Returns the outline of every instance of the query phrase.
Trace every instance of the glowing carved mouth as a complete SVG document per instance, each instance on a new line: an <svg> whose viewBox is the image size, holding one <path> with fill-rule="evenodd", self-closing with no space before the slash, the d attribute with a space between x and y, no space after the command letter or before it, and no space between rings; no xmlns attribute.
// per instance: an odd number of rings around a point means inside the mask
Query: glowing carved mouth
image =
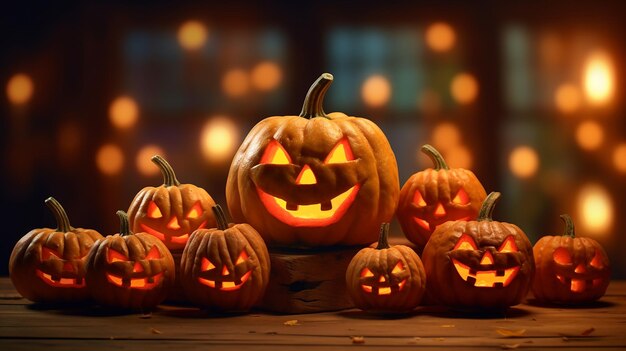
<svg viewBox="0 0 626 351"><path fill-rule="evenodd" d="M357 184L346 191L333 198L329 201L322 203L307 205L288 204L285 200L268 194L257 188L261 200L266 208L274 217L287 224L294 227L317 227L326 226L334 223L340 219L348 209L354 200L360 188L360 184Z"/></svg>
<svg viewBox="0 0 626 351"><path fill-rule="evenodd" d="M570 286L570 291L578 293L584 292L587 288L594 288L600 286L602 283L602 279L586 279L566 278L561 275L556 275L557 279L562 283Z"/></svg>
<svg viewBox="0 0 626 351"><path fill-rule="evenodd" d="M142 230L154 236L162 241L162 242L167 243L171 242L177 244L186 244L189 237L189 233L181 235L175 236L167 236L160 232L142 223L140 225ZM203 229L206 224L206 220L199 225L197 229Z"/></svg>
<svg viewBox="0 0 626 351"><path fill-rule="evenodd" d="M463 280L473 282L475 287L490 287L499 286L506 287L515 277L519 270L519 267L515 267L503 270L496 270L476 271L455 259L452 259L455 268Z"/></svg>
<svg viewBox="0 0 626 351"><path fill-rule="evenodd" d="M241 277L241 281L238 285L233 281L221 281L221 285L220 290L226 291L230 291L237 290L248 280L252 272L248 271ZM198 278L199 282L212 288L216 288L216 281L203 278Z"/></svg>
<svg viewBox="0 0 626 351"><path fill-rule="evenodd" d="M116 276L109 274L106 275L109 282L117 286L124 287L124 288L141 289L145 290L153 288L160 284L163 278L163 273L159 273L153 276L144 278L124 278Z"/></svg>
<svg viewBox="0 0 626 351"><path fill-rule="evenodd" d="M82 277L72 278L52 277L52 275L47 274L37 269L37 275L46 283L54 287L73 288L80 288L85 287L85 282Z"/></svg>
<svg viewBox="0 0 626 351"><path fill-rule="evenodd" d="M433 226L433 228L431 228L431 223L423 219L417 217L413 217L414 221L421 227L426 230L433 230L433 231L437 228L438 228L441 223ZM446 221L453 221L455 220L466 221L470 220L470 216L466 216L458 219L446 219Z"/></svg>
<svg viewBox="0 0 626 351"><path fill-rule="evenodd" d="M377 286L377 295L390 295L392 291L391 287L389 286L385 287L381 286ZM369 293L373 293L374 289L375 290L373 286L366 285L362 285L362 289L366 292ZM406 279L403 279L398 285L398 291L401 291L406 283Z"/></svg>

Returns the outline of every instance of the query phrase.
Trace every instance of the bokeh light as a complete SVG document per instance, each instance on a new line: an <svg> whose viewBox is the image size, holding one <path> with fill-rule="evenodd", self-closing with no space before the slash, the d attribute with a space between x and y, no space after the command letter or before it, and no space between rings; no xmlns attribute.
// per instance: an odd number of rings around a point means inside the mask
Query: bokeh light
<svg viewBox="0 0 626 351"><path fill-rule="evenodd" d="M608 103L612 98L614 90L614 70L610 59L607 54L601 52L597 52L590 55L585 65L584 72L584 85L586 96L591 103L599 105Z"/></svg>
<svg viewBox="0 0 626 351"><path fill-rule="evenodd" d="M257 89L261 91L270 91L275 89L279 86L282 81L282 71L279 65L273 62L269 61L264 61L259 63L252 69L251 74L251 82L253 86Z"/></svg>
<svg viewBox="0 0 626 351"><path fill-rule="evenodd" d="M450 149L460 144L461 138L461 134L459 129L454 123L448 122L444 122L439 124L433 129L431 138L433 146L442 152Z"/></svg>
<svg viewBox="0 0 626 351"><path fill-rule="evenodd" d="M120 96L112 101L109 108L109 118L113 126L122 129L127 129L135 125L138 119L139 115L139 109L137 104L134 99L128 96Z"/></svg>
<svg viewBox="0 0 626 351"><path fill-rule="evenodd" d="M557 108L560 112L567 113L571 113L576 111L580 108L581 104L581 93L579 88L575 84L564 83L557 88L555 92L554 101Z"/></svg>
<svg viewBox="0 0 626 351"><path fill-rule="evenodd" d="M240 139L239 130L236 124L229 118L221 116L217 116L208 120L202 130L201 135L201 149L206 159L211 162L216 163L222 163L230 160L236 150Z"/></svg>
<svg viewBox="0 0 626 351"><path fill-rule="evenodd" d="M589 150L594 150L600 147L604 140L604 132L601 126L597 122L593 121L587 121L580 123L576 130L576 140L579 145L582 149Z"/></svg>
<svg viewBox="0 0 626 351"><path fill-rule="evenodd" d="M514 175L519 178L530 178L536 174L540 164L539 157L534 148L527 146L519 146L514 148L509 155L509 168Z"/></svg>
<svg viewBox="0 0 626 351"><path fill-rule="evenodd" d="M615 167L619 172L626 173L626 143L622 143L618 145L617 145L613 152L612 159L613 159L613 163Z"/></svg>
<svg viewBox="0 0 626 351"><path fill-rule="evenodd" d="M156 155L159 155L165 158L167 158L162 148L156 145L150 144L146 145L139 150L136 157L136 166L139 173L145 176L151 176L160 173L160 169L151 161L151 158Z"/></svg>
<svg viewBox="0 0 626 351"><path fill-rule="evenodd" d="M589 236L607 234L611 228L613 220L613 206L611 198L609 194L603 186L591 183L582 187L578 195L578 207L579 215L581 219L582 229L579 233Z"/></svg>
<svg viewBox="0 0 626 351"><path fill-rule="evenodd" d="M203 23L194 20L190 20L183 23L180 27L178 31L178 40L180 44L184 49L189 50L197 50L204 46L208 36L208 32L206 28Z"/></svg>
<svg viewBox="0 0 626 351"><path fill-rule="evenodd" d="M444 52L450 50L454 45L456 40L456 36L453 28L448 24L444 22L437 22L432 24L426 29L425 38L426 43L433 51L440 52Z"/></svg>
<svg viewBox="0 0 626 351"><path fill-rule="evenodd" d="M374 75L367 78L364 82L362 86L361 94L364 101L368 106L373 107L381 107L387 104L391 96L391 85L387 78L381 75Z"/></svg>
<svg viewBox="0 0 626 351"><path fill-rule="evenodd" d="M124 162L124 156L122 151L120 147L114 144L105 144L98 149L96 156L96 164L101 173L105 174L110 176L119 174L121 172Z"/></svg>
<svg viewBox="0 0 626 351"><path fill-rule="evenodd" d="M12 76L9 80L6 87L6 92L9 102L15 105L19 105L27 103L31 98L33 94L34 90L34 84L30 76L20 73Z"/></svg>
<svg viewBox="0 0 626 351"><path fill-rule="evenodd" d="M451 95L458 103L463 104L467 104L471 103L476 100L479 90L479 86L477 81L474 76L468 73L458 73L453 79L450 86Z"/></svg>
<svg viewBox="0 0 626 351"><path fill-rule="evenodd" d="M248 74L242 69L231 69L225 73L222 79L222 88L227 95L233 97L237 97L245 95L248 91L250 86Z"/></svg>

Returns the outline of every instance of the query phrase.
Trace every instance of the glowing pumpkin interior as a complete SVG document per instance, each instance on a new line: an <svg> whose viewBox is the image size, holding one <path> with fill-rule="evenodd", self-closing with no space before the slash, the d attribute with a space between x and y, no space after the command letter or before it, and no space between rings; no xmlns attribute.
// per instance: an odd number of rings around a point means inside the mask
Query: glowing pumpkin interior
<svg viewBox="0 0 626 351"><path fill-rule="evenodd" d="M125 276L118 276L110 273L106 273L107 280L112 284L119 287L134 289L141 289L146 290L151 289L159 285L163 279L163 272L160 272L154 275L146 276L144 268L141 262L148 263L144 261L161 259L161 254L156 246L152 246L145 258L140 260L131 260L125 255L111 248L107 248L107 262L112 265L125 266L129 264L132 265L132 274Z"/></svg>
<svg viewBox="0 0 626 351"><path fill-rule="evenodd" d="M376 279L376 275L368 268L363 268L360 275L364 284L360 284L362 288L366 293L370 293L378 295L391 295L395 286L400 292L406 284L406 279L401 280L398 284L391 284L385 276L381 274ZM395 275L399 274L405 270L405 268L402 262L399 260L392 270L390 274Z"/></svg>
<svg viewBox="0 0 626 351"><path fill-rule="evenodd" d="M460 188L452 199L451 203L457 205L466 205L470 203L470 198L466 191L462 188ZM430 215L436 220L441 219L449 215L445 208L444 204L442 202L438 202L434 204L433 203L434 209ZM434 230L440 225L436 223L432 223L426 218L414 216L413 219L420 227L426 230ZM418 208L425 208L430 205L425 200L422 194L419 190L416 190L412 202ZM447 218L444 220L469 220L470 216L463 216L458 218Z"/></svg>
<svg viewBox="0 0 626 351"><path fill-rule="evenodd" d="M575 293L582 293L588 289L602 286L603 278L593 278L592 272L589 272L590 268L586 267L586 263L582 262L578 264L574 264L573 260L569 251L563 247L558 247L553 254L553 259L555 263L565 269L570 270L569 275L561 274L556 274L556 278L563 284L569 286L570 290ZM594 257L588 263L593 269L600 270L604 268L600 251L596 249Z"/></svg>
<svg viewBox="0 0 626 351"><path fill-rule="evenodd" d="M184 244L189 240L190 233L177 233L174 235L166 235L162 232L144 223L139 223L143 231L154 236L165 243ZM154 201L149 201L146 217L152 219L162 219L163 217L162 211ZM187 213L184 218L188 220L193 220L199 218L204 212L199 201L197 201ZM178 217L174 215L166 220L165 227L166 228L172 231L177 231L181 229ZM206 221L202 221L196 229L203 229L206 225Z"/></svg>
<svg viewBox="0 0 626 351"><path fill-rule="evenodd" d="M247 270L239 279L236 275L236 272L230 272L226 265L224 265L219 269L207 258L203 256L201 263L201 274L204 274L208 278L198 277L198 281L202 284L211 288L216 288L223 291L232 291L240 289L250 278L253 270ZM235 262L235 265L245 265L249 258L249 256L244 248ZM209 280L209 276L215 278Z"/></svg>
<svg viewBox="0 0 626 351"><path fill-rule="evenodd" d="M76 265L84 265L84 261L86 254L75 260L65 260L59 252L47 247L42 247L40 259L40 262L51 261L62 261L62 269L60 272L53 274L49 274L39 269L36 269L36 274L42 281L51 286L61 288L84 288L85 284L84 277L79 275Z"/></svg>

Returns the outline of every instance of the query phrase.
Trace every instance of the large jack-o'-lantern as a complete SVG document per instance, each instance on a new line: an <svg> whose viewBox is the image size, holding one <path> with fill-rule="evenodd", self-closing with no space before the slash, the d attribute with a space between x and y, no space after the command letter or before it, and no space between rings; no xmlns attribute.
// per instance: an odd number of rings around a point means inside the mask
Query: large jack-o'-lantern
<svg viewBox="0 0 626 351"><path fill-rule="evenodd" d="M57 223L57 229L44 228L32 230L19 240L12 252L9 264L9 271L11 280L17 291L23 296L31 301L49 303L82 302L90 298L84 279L85 274L86 258L95 241L102 238L101 234L91 229L73 228L70 223L65 211L58 201L51 197L44 201L53 213Z"/></svg>
<svg viewBox="0 0 626 351"><path fill-rule="evenodd" d="M322 109L323 98L333 79L332 75L325 73L313 84L306 97L302 111L299 116L277 116L264 119L251 130L233 159L227 182L226 193L229 210L236 221L248 223L258 230L268 244L279 245L321 246L366 244L375 241L378 234L378 223L390 221L395 210L399 193L398 171L395 157L383 132L372 122L363 118L347 116L341 113L326 114Z"/></svg>
<svg viewBox="0 0 626 351"><path fill-rule="evenodd" d="M569 215L560 215L566 225L564 236L544 236L536 243L533 249L536 268L536 272L532 290L534 296L538 301L561 304L573 304L588 303L596 300L604 295L609 284L611 272L608 256L600 244L591 238L575 237L574 225L573 221Z"/></svg>
<svg viewBox="0 0 626 351"><path fill-rule="evenodd" d="M427 290L429 297L435 301L447 306L464 309L501 309L521 303L530 288L535 269L531 243L523 231L512 223L492 221L492 213L496 202L500 194L494 191L485 199L476 221L452 221L444 223L437 228L426 245L422 257L428 280Z"/></svg>
<svg viewBox="0 0 626 351"><path fill-rule="evenodd" d="M481 205L487 195L484 188L472 171L460 168L450 169L440 153L430 145L426 144L420 149L431 158L435 166L414 174L409 178L401 189L397 216L407 238L422 250L433 232L439 225L452 220L474 220L477 216Z"/></svg>

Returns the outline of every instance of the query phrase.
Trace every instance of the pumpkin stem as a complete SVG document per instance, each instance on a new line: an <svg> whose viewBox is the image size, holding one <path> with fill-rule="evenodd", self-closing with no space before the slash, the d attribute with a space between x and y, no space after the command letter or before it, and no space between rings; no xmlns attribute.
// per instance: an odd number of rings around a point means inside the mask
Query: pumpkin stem
<svg viewBox="0 0 626 351"><path fill-rule="evenodd" d="M123 236L132 235L133 233L130 229L128 216L127 213L121 210L119 210L115 213L118 215L120 222L120 235Z"/></svg>
<svg viewBox="0 0 626 351"><path fill-rule="evenodd" d="M212 206L212 210L215 216L217 223L217 228L220 230L224 230L228 228L228 224L225 213L222 208L219 204Z"/></svg>
<svg viewBox="0 0 626 351"><path fill-rule="evenodd" d="M448 170L450 169L443 157L434 147L428 144L426 144L421 147L421 151L427 155L431 159L435 166L434 169L438 171L443 169L444 170Z"/></svg>
<svg viewBox="0 0 626 351"><path fill-rule="evenodd" d="M567 214L563 214L559 217L564 221L565 225L565 231L564 236L568 236L574 238L575 236L575 228L574 223L571 217Z"/></svg>
<svg viewBox="0 0 626 351"><path fill-rule="evenodd" d="M332 74L328 73L323 73L311 86L306 95L301 113L298 116L307 118L322 117L327 117L327 116L323 109L323 105L324 97L333 80Z"/></svg>
<svg viewBox="0 0 626 351"><path fill-rule="evenodd" d="M492 217L495 206L501 194L502 193L496 192L491 192L483 202L478 216L477 221L493 221Z"/></svg>
<svg viewBox="0 0 626 351"><path fill-rule="evenodd" d="M45 200L45 203L52 212L55 218L57 225L56 231L65 233L70 231L73 229L70 224L68 217L65 210L57 200L52 197L50 197Z"/></svg>
<svg viewBox="0 0 626 351"><path fill-rule="evenodd" d="M390 225L389 223L384 223L382 224L381 225L380 232L377 246L376 249L378 250L391 248L388 242L388 236Z"/></svg>
<svg viewBox="0 0 626 351"><path fill-rule="evenodd" d="M173 169L169 163L165 159L159 155L156 155L151 158L151 161L159 167L164 178L164 185L169 187L170 186L179 186L180 182L177 179Z"/></svg>

